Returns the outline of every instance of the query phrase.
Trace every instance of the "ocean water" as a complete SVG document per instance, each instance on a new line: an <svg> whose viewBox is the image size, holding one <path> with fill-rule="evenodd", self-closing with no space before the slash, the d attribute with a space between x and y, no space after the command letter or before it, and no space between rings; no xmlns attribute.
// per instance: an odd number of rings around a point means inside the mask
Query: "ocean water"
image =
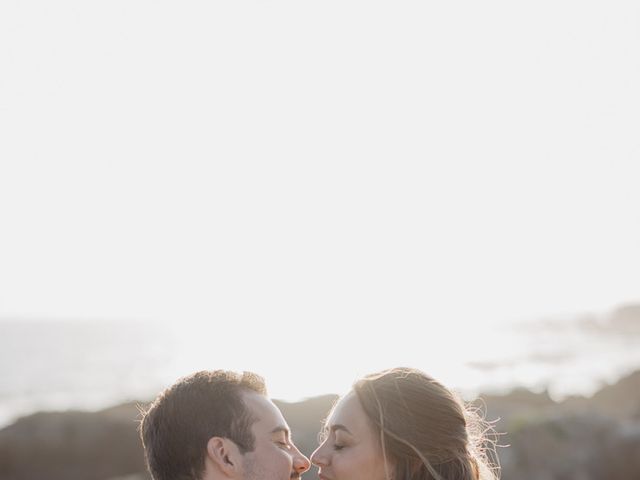
<svg viewBox="0 0 640 480"><path fill-rule="evenodd" d="M291 401L314 395L341 392L360 374L376 370L379 366L408 365L422 368L470 398L480 391L507 391L516 387L524 387L538 391L547 389L556 400L574 394L590 395L603 385L640 368L640 329L623 331L571 321L521 323L483 329L479 326L469 334L470 340L459 349L458 331L445 329L432 348L414 348L412 355L389 353L390 349L355 348L337 363L329 363L335 352L315 353L312 342L302 346L292 358L281 352L282 346L267 341L264 349L258 348L261 332L256 332L250 345L242 340L221 338L214 324L208 329L137 322L4 320L0 322L0 426L5 426L17 418L37 411L74 409L95 410L129 400L147 401L180 376L202 369L225 368L254 370L266 377L273 397Z"/></svg>

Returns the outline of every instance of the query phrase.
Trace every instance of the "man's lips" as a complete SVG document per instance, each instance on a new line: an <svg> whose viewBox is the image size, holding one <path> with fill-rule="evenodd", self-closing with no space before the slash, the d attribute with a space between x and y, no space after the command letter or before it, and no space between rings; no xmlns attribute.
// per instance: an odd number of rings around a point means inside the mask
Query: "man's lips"
<svg viewBox="0 0 640 480"><path fill-rule="evenodd" d="M318 474L320 475L318 475L320 479L321 480L331 480L330 478L325 475L321 473Z"/></svg>

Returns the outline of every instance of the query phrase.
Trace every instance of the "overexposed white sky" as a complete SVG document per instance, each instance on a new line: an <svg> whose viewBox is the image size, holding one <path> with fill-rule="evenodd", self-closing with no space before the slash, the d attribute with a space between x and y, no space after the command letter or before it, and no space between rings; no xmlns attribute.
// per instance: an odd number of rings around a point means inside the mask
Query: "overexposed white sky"
<svg viewBox="0 0 640 480"><path fill-rule="evenodd" d="M0 317L147 319L220 326L291 346L359 338L365 323L383 340L388 331L409 332L416 322L463 328L474 323L605 309L639 298L640 262L640 4L634 1L338 2L2 1L0 12Z"/></svg>

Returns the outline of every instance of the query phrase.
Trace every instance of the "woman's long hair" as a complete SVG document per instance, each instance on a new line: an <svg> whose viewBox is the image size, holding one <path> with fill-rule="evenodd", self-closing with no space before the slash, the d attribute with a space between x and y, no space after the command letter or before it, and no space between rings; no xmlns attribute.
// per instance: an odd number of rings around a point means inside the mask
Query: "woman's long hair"
<svg viewBox="0 0 640 480"><path fill-rule="evenodd" d="M498 480L499 468L495 451L495 443L490 426L480 416L477 409L468 408L454 393L435 380L419 370L407 368L395 368L366 376L355 383L353 388L370 422L379 434L385 460L392 459L395 467L389 480Z"/></svg>

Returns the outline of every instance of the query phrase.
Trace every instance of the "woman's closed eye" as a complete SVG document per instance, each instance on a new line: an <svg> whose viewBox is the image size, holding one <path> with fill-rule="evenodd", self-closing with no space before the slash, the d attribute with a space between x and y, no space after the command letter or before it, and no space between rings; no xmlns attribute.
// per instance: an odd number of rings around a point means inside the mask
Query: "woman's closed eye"
<svg viewBox="0 0 640 480"><path fill-rule="evenodd" d="M334 435L332 447L334 451L338 451L342 450L346 447L348 443L347 439L344 438L345 435L341 432L336 432Z"/></svg>

